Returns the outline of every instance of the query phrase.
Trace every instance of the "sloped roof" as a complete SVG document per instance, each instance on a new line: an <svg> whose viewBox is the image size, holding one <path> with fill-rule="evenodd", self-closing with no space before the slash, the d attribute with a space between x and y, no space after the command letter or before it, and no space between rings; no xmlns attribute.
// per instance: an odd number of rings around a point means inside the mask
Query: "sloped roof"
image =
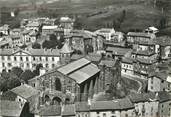
<svg viewBox="0 0 171 117"><path fill-rule="evenodd" d="M171 46L171 37L169 36L159 36L161 37L157 37L155 43L156 44L163 46Z"/></svg>
<svg viewBox="0 0 171 117"><path fill-rule="evenodd" d="M76 80L76 82L80 84L81 83L88 79L89 78L96 74L100 71L97 66L91 63L91 64L88 65L70 74L69 77L70 77L75 80Z"/></svg>
<svg viewBox="0 0 171 117"><path fill-rule="evenodd" d="M42 30L53 30L58 28L58 26L44 26L43 25Z"/></svg>
<svg viewBox="0 0 171 117"><path fill-rule="evenodd" d="M61 108L63 108L62 115L65 116L74 116L76 114L75 111L75 104L68 104L70 105L65 105Z"/></svg>
<svg viewBox="0 0 171 117"><path fill-rule="evenodd" d="M0 100L0 106L1 104L0 111L0 116L9 116L14 117L12 116L19 117L20 116L23 108L23 105L21 108L21 104L19 102L13 101L4 100Z"/></svg>
<svg viewBox="0 0 171 117"><path fill-rule="evenodd" d="M159 92L158 92L157 96L158 94L158 98L159 102L162 102L171 101L171 96L168 92L163 91Z"/></svg>
<svg viewBox="0 0 171 117"><path fill-rule="evenodd" d="M137 93L129 95L128 98L130 98L131 102L136 103L143 102L147 102L151 100L149 99L155 99L155 93L151 92L149 93L140 93L142 94Z"/></svg>
<svg viewBox="0 0 171 117"><path fill-rule="evenodd" d="M75 104L76 112L88 112L90 109L90 107L87 102L76 102Z"/></svg>
<svg viewBox="0 0 171 117"><path fill-rule="evenodd" d="M24 84L25 85L21 85L15 88L11 89L12 92L24 98L25 99L31 98L30 97L38 94L39 92L39 91L28 85Z"/></svg>
<svg viewBox="0 0 171 117"><path fill-rule="evenodd" d="M98 64L102 66L104 65L108 67L114 67L116 63L116 61L114 60L100 60L102 61Z"/></svg>
<svg viewBox="0 0 171 117"><path fill-rule="evenodd" d="M72 46L69 46L66 42L61 49L61 51L59 52L64 53L72 53L73 51L71 47Z"/></svg>
<svg viewBox="0 0 171 117"><path fill-rule="evenodd" d="M65 75L67 75L71 78L75 80L76 82L80 84L81 83L88 79L89 78L96 74L100 71L97 66L91 63L92 62L84 58L81 58L81 59L74 61L68 64L57 69L60 72Z"/></svg>
<svg viewBox="0 0 171 117"><path fill-rule="evenodd" d="M39 115L44 116L60 116L61 114L61 107L58 105L51 105L49 106L48 106L40 110Z"/></svg>
<svg viewBox="0 0 171 117"><path fill-rule="evenodd" d="M132 50L128 48L114 47L109 47L105 50L108 51L113 52L114 55L122 55L122 56L129 52L130 51Z"/></svg>
<svg viewBox="0 0 171 117"><path fill-rule="evenodd" d="M133 58L129 57L130 58L126 57L123 57L122 59L122 63L127 63L132 64L135 60Z"/></svg>
<svg viewBox="0 0 171 117"><path fill-rule="evenodd" d="M131 36L143 37L147 37L150 38L155 36L156 35L151 33L137 32L128 32L128 34L126 35Z"/></svg>
<svg viewBox="0 0 171 117"><path fill-rule="evenodd" d="M108 101L97 101L91 104L90 109L90 110L94 111L103 110L125 110L134 108L134 106L131 101L127 98L122 98L124 99L120 99Z"/></svg>
<svg viewBox="0 0 171 117"><path fill-rule="evenodd" d="M58 71L66 75L76 70L77 70L82 67L90 63L90 61L86 60L88 59L82 58L78 60L77 60L66 65L59 68Z"/></svg>

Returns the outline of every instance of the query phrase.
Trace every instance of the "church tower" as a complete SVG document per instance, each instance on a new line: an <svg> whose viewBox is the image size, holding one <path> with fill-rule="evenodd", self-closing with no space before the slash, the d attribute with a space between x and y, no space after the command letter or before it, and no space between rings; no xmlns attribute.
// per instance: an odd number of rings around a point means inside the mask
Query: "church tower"
<svg viewBox="0 0 171 117"><path fill-rule="evenodd" d="M65 43L61 49L60 54L60 60L61 64L66 64L70 62L71 55L73 52L73 51L70 45L68 44L70 43L65 42Z"/></svg>

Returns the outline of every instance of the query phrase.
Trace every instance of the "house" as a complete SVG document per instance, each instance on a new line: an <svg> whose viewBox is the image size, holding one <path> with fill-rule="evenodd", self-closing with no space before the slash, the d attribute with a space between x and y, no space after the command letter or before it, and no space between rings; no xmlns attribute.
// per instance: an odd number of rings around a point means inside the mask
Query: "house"
<svg viewBox="0 0 171 117"><path fill-rule="evenodd" d="M119 60L111 60L105 59L107 60L101 60L101 62L99 64L99 68L101 72L100 73L100 77L101 81L100 79L102 86L98 88L100 88L102 92L105 91L109 90L109 85L110 87L111 83L113 83L115 87L120 80L121 76L121 65Z"/></svg>
<svg viewBox="0 0 171 117"><path fill-rule="evenodd" d="M27 110L23 107L25 107L25 104L23 105L20 104L20 102L11 101L5 100L0 100L0 106L1 104L0 111L0 117L24 117L28 115L29 114L25 112L28 112L24 110Z"/></svg>
<svg viewBox="0 0 171 117"><path fill-rule="evenodd" d="M59 21L60 25L60 27L64 29L64 35L68 35L71 31L72 29L73 31L74 21L74 20L68 17L61 17Z"/></svg>
<svg viewBox="0 0 171 117"><path fill-rule="evenodd" d="M6 24L0 27L0 33L4 34L5 35L9 35L10 31L9 25Z"/></svg>
<svg viewBox="0 0 171 117"><path fill-rule="evenodd" d="M128 46L132 46L134 44L139 44L141 42L148 42L150 40L155 40L156 38L155 34L151 33L137 32L128 32L127 35L127 42Z"/></svg>
<svg viewBox="0 0 171 117"><path fill-rule="evenodd" d="M44 25L42 28L42 35L47 35L54 34L54 33L58 28L58 26L56 25L50 26Z"/></svg>
<svg viewBox="0 0 171 117"><path fill-rule="evenodd" d="M161 117L170 117L171 115L171 95L167 92L159 92L157 93L159 102L159 108L158 115Z"/></svg>
<svg viewBox="0 0 171 117"><path fill-rule="evenodd" d="M19 34L11 35L13 34L10 35L12 42L11 47L14 48L18 48L16 47L20 46L24 44L22 40L20 35Z"/></svg>
<svg viewBox="0 0 171 117"><path fill-rule="evenodd" d="M135 113L134 115L133 109L134 111L134 106L132 102L127 98L122 98L124 99L120 99L108 101L100 101L92 102L90 106L90 117L134 117Z"/></svg>
<svg viewBox="0 0 171 117"><path fill-rule="evenodd" d="M171 58L171 37L167 36L159 36L161 37L157 37L155 44L159 46L159 53L161 60L164 60L165 61Z"/></svg>
<svg viewBox="0 0 171 117"><path fill-rule="evenodd" d="M30 30L39 31L40 27L40 23L36 21L32 21L34 22L29 22L29 23L25 25L25 29L28 30Z"/></svg>
<svg viewBox="0 0 171 117"><path fill-rule="evenodd" d="M151 74L148 79L148 91L154 92L167 91L167 92L171 91L171 77L167 71L157 71L159 72L155 72L151 73Z"/></svg>
<svg viewBox="0 0 171 117"><path fill-rule="evenodd" d="M97 34L104 36L106 41L112 41L112 36L116 35L115 34L115 30L112 28L104 28L100 29L94 32Z"/></svg>
<svg viewBox="0 0 171 117"><path fill-rule="evenodd" d="M11 93L12 91L15 95L16 93L15 101L21 103L19 104L24 105L26 103L30 104L29 105L29 109L31 113L32 113L38 109L39 98L40 92L34 88L26 84L21 84L21 85L15 88L11 89Z"/></svg>
<svg viewBox="0 0 171 117"><path fill-rule="evenodd" d="M8 36L2 36L4 37L0 37L0 48L3 48L1 49L6 48L10 48L11 46L12 41L10 37Z"/></svg>
<svg viewBox="0 0 171 117"><path fill-rule="evenodd" d="M106 56L109 57L113 58L114 59L121 58L125 56L126 57L131 55L132 49L128 48L118 47L107 47L106 50Z"/></svg>
<svg viewBox="0 0 171 117"><path fill-rule="evenodd" d="M159 105L159 101L157 99L157 95L154 93L144 93L138 94L139 93L135 94L132 94L128 96L128 97L134 105L135 109L134 110L135 116L142 117L154 117L158 116Z"/></svg>
<svg viewBox="0 0 171 117"><path fill-rule="evenodd" d="M27 50L17 49L0 49L0 62L1 60L0 67L0 71L4 70L2 69L10 70L12 67L17 66L22 68L23 69L30 69L34 68L37 64L42 64L44 68L50 69L56 66L54 65L57 64L59 62L60 58L60 51L57 49L46 49L48 50L40 49L31 49Z"/></svg>
<svg viewBox="0 0 171 117"><path fill-rule="evenodd" d="M121 65L122 63L121 67L122 71L120 72L123 74L130 75L134 75L134 59L130 57L123 57L121 61Z"/></svg>
<svg viewBox="0 0 171 117"><path fill-rule="evenodd" d="M111 39L109 40L105 40L104 43L106 47L124 47L126 45L126 41L125 34L121 32L116 32L111 35Z"/></svg>
<svg viewBox="0 0 171 117"><path fill-rule="evenodd" d="M92 40L97 38L94 38L94 36L88 32L83 30L72 30L68 36L65 36L65 39L67 43L69 43L70 46L74 49L76 53L81 54L86 54L92 52L93 52L95 47L93 46L97 45L93 43L97 41L94 41Z"/></svg>
<svg viewBox="0 0 171 117"><path fill-rule="evenodd" d="M146 29L145 30L146 33L154 33L155 34L159 32L159 31L156 27L152 26L150 27L149 27Z"/></svg>
<svg viewBox="0 0 171 117"><path fill-rule="evenodd" d="M29 80L29 84L37 89L45 89L43 92L44 94L42 98L49 97L52 102L54 98L59 99L59 101L57 102L63 103L67 102L68 103L73 103L74 100L81 101L85 101L89 98L87 97L92 97L94 94L98 92L98 87L100 87L98 81L99 83L99 77L100 71L97 66L90 61L84 58L82 58L77 60L63 66L58 67L51 70L41 76L37 77L34 78ZM68 94L68 97L65 97L66 94ZM44 103L46 102L41 102Z"/></svg>
<svg viewBox="0 0 171 117"><path fill-rule="evenodd" d="M134 75L136 75L141 78L146 79L148 79L149 74L155 70L157 64L157 60L154 58L147 58L149 59L141 58L136 58L133 65L134 73Z"/></svg>

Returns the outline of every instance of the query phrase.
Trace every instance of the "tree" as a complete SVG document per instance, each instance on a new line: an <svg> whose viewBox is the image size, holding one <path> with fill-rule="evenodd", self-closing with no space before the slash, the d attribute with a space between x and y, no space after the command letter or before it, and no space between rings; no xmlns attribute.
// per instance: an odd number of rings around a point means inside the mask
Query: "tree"
<svg viewBox="0 0 171 117"><path fill-rule="evenodd" d="M7 88L10 89L14 88L21 85L21 83L19 79L17 78L10 78L7 83Z"/></svg>
<svg viewBox="0 0 171 117"><path fill-rule="evenodd" d="M17 67L13 67L11 71L11 73L15 74L18 78L19 78L23 71L21 68Z"/></svg>
<svg viewBox="0 0 171 117"><path fill-rule="evenodd" d="M32 46L33 49L41 49L41 45L38 43L34 43Z"/></svg>
<svg viewBox="0 0 171 117"><path fill-rule="evenodd" d="M1 78L8 79L10 78L10 75L6 70L2 70L1 76L3 77Z"/></svg>
<svg viewBox="0 0 171 117"><path fill-rule="evenodd" d="M35 75L31 70L26 70L20 75L20 79L24 80L27 84L28 80L36 76Z"/></svg>
<svg viewBox="0 0 171 117"><path fill-rule="evenodd" d="M37 66L36 64L36 68L33 72L37 77L40 73L40 68L44 67L43 66L42 64L38 64Z"/></svg>

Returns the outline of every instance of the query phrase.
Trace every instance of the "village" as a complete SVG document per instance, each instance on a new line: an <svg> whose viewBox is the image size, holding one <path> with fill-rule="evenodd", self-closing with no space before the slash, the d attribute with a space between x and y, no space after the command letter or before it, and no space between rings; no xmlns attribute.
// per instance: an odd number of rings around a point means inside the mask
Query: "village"
<svg viewBox="0 0 171 117"><path fill-rule="evenodd" d="M59 18L51 18L45 17L22 19L19 28L10 28L10 26L6 24L0 27L0 106L0 117L171 117L171 37L168 35L157 36L160 30L153 26L146 27L143 31L131 31L127 33L121 32L116 30L115 27L111 28L101 28L95 31L91 31L84 29L78 29L74 28L75 19L68 16L64 16Z"/></svg>

